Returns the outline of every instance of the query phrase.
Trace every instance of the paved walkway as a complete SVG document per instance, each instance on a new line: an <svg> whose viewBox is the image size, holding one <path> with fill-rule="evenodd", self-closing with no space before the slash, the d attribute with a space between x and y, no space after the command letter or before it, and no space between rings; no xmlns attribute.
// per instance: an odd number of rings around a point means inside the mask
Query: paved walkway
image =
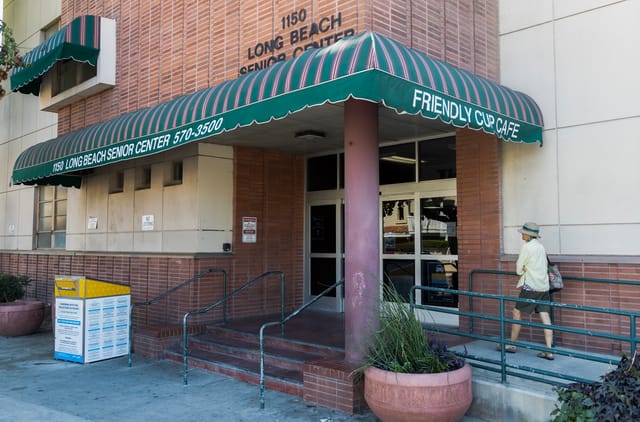
<svg viewBox="0 0 640 422"><path fill-rule="evenodd" d="M190 374L188 387L183 385L181 365L165 361L153 361L134 355L133 366L129 368L125 357L87 364L66 362L53 359L53 337L50 331L23 337L8 338L0 337L0 421L38 422L135 421L268 421L315 421L319 422L354 421L377 421L373 414L349 415L329 409L308 404L299 397L269 390L265 391L265 409L259 409L259 387L230 378L194 369ZM478 421L472 418L464 418L465 422Z"/></svg>

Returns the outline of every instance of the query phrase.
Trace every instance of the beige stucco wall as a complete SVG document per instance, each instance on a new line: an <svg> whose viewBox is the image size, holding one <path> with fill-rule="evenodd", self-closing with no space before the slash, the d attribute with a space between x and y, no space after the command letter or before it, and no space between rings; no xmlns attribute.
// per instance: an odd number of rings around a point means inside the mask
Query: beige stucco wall
<svg viewBox="0 0 640 422"><path fill-rule="evenodd" d="M544 242L550 253L570 255L638 255L639 249L637 240L640 235L640 197L637 193L640 182L640 166L636 165L640 152L640 86L637 82L637 70L640 65L640 51L636 45L640 35L640 1L548 0L532 2L525 0L501 0L500 8L501 83L530 94L541 106L545 120L544 147L503 144L502 173L504 252L516 254L522 241L515 229L525 221L532 220L541 225Z"/></svg>
<svg viewBox="0 0 640 422"><path fill-rule="evenodd" d="M27 250L33 248L34 206L34 188L21 185L10 186L11 174L15 160L19 153L27 147L57 135L57 114L39 111L38 96L11 93L7 80L3 85L8 94L0 102L0 249L15 250ZM40 30L55 20L60 14L61 1L49 0L3 0L3 20L9 24L23 54L41 43Z"/></svg>
<svg viewBox="0 0 640 422"><path fill-rule="evenodd" d="M201 143L187 145L172 151L137 160L128 161L96 169L93 174L84 177L81 189L73 191L69 197L67 231L67 250L86 251L184 253L210 253L223 251L223 244L232 242L233 192L233 147ZM183 160L183 180L181 184L165 185L165 171L174 160ZM151 187L146 189L135 189L135 167L151 165ZM109 181L114 174L121 171L125 174L123 192L110 193ZM143 216L153 216L153 230L143 230ZM89 226L90 220L97 221L95 228Z"/></svg>

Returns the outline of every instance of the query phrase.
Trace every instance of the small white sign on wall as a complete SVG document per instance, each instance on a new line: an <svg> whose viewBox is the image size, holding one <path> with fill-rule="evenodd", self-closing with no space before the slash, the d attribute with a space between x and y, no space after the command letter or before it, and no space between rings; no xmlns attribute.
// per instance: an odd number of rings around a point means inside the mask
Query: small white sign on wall
<svg viewBox="0 0 640 422"><path fill-rule="evenodd" d="M98 222L98 218L94 216L90 216L88 220L88 227L86 227L90 230L96 230L97 228Z"/></svg>
<svg viewBox="0 0 640 422"><path fill-rule="evenodd" d="M257 237L257 217L242 217L242 243L256 243Z"/></svg>
<svg viewBox="0 0 640 422"><path fill-rule="evenodd" d="M142 216L141 225L141 230L144 231L150 231L154 230L154 215L144 215Z"/></svg>

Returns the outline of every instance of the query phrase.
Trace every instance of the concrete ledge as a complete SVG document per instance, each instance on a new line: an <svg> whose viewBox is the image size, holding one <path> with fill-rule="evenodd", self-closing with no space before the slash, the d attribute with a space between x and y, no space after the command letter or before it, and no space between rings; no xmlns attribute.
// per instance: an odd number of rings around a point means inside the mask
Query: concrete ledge
<svg viewBox="0 0 640 422"><path fill-rule="evenodd" d="M522 386L509 383L503 384L481 376L474 369L473 382L472 381L474 399L471 407L466 415L488 421L533 422L545 422L549 420L551 412L554 408L557 400L557 394L553 391L551 386L545 384L532 382L533 385Z"/></svg>

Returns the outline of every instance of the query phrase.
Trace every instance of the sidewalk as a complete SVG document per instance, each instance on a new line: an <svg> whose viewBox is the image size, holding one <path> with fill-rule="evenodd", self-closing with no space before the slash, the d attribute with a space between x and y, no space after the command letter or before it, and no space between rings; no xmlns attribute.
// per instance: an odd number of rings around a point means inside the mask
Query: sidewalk
<svg viewBox="0 0 640 422"><path fill-rule="evenodd" d="M265 390L265 409L259 409L259 386L195 369L189 373L189 386L183 386L182 367L171 362L150 360L134 355L133 366L129 369L126 356L90 364L78 364L53 359L53 334L49 331L23 337L7 338L0 336L0 421L40 422L129 421L147 420L156 422L167 421L301 421L333 422L342 421L377 421L373 414L350 415L305 403L301 398L270 390ZM464 418L465 422L479 421L472 418Z"/></svg>

